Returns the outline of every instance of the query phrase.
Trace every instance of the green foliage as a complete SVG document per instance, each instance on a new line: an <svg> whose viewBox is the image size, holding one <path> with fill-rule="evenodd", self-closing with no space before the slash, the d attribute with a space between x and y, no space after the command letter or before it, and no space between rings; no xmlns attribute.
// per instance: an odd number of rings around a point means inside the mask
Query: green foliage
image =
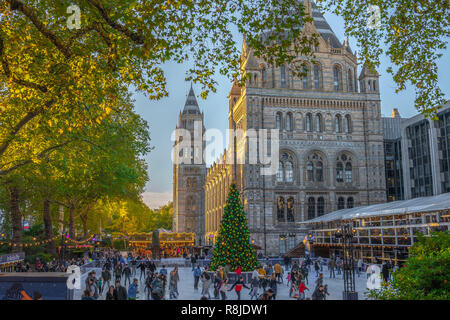
<svg viewBox="0 0 450 320"><path fill-rule="evenodd" d="M406 262L406 266L393 273L393 280L388 284L384 284L381 290L371 290L369 296L376 299L385 300L450 300L450 231L433 233L431 236L419 236L419 242L415 243L410 249L410 256Z"/></svg>
<svg viewBox="0 0 450 320"><path fill-rule="evenodd" d="M229 264L233 270L240 266L243 271L252 271L257 267L258 263L255 251L250 242L250 233L248 227L247 219L241 203L240 196L235 184L231 184L228 197L225 207L218 238L213 253L212 260L210 266L211 270L215 270L220 266L225 266Z"/></svg>
<svg viewBox="0 0 450 320"><path fill-rule="evenodd" d="M448 0L425 1L409 0L380 0L376 1L356 0L317 0L317 4L322 5L325 10L329 10L344 19L346 34L356 38L360 51L361 62L367 64L372 68L379 65L380 58L384 53L388 56L394 66L387 69L397 86L396 92L404 90L409 83L415 88L416 94L415 104L417 109L426 116L434 118L435 114L445 101L444 94L439 87L437 61L445 52L450 34L450 22L449 18L450 4ZM367 9L372 5L377 5L380 9L381 17L380 28L369 28L368 24L371 14ZM383 43L387 48L385 53L381 47Z"/></svg>

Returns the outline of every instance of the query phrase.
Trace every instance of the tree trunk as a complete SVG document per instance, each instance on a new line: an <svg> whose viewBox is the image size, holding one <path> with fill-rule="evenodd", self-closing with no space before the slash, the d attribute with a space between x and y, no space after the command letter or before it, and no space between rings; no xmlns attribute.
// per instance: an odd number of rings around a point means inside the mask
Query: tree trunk
<svg viewBox="0 0 450 320"><path fill-rule="evenodd" d="M43 203L43 216L45 235L46 239L51 241L47 244L47 251L49 254L56 255L56 249L54 240L51 240L54 236L53 232L53 228L51 215L50 208L50 201L46 198Z"/></svg>
<svg viewBox="0 0 450 320"><path fill-rule="evenodd" d="M18 252L22 251L22 236L23 228L22 215L20 211L19 202L19 188L15 186L10 188L10 206L12 229L13 234L12 237L13 246L12 247L12 252Z"/></svg>
<svg viewBox="0 0 450 320"><path fill-rule="evenodd" d="M89 236L88 231L88 212L85 213L87 214L81 215L80 214L80 218L82 222L83 230L83 235L84 233L83 239L85 239Z"/></svg>
<svg viewBox="0 0 450 320"><path fill-rule="evenodd" d="M74 213L75 209L74 206L70 206L69 211L69 235L70 239L74 239L75 238L74 225Z"/></svg>

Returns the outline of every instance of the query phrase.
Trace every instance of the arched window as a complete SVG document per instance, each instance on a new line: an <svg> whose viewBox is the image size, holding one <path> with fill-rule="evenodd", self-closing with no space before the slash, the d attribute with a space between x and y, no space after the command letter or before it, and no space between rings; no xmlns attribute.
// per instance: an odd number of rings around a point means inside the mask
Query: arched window
<svg viewBox="0 0 450 320"><path fill-rule="evenodd" d="M324 180L324 161L322 157L318 152L314 152L308 156L306 166L306 181L311 182L315 181L316 182L323 182Z"/></svg>
<svg viewBox="0 0 450 320"><path fill-rule="evenodd" d="M293 182L293 166L292 162L288 161L285 164L285 181L288 182Z"/></svg>
<svg viewBox="0 0 450 320"><path fill-rule="evenodd" d="M322 116L321 114L317 114L316 117L316 129L318 132L322 132L323 130L323 125Z"/></svg>
<svg viewBox="0 0 450 320"><path fill-rule="evenodd" d="M284 88L286 87L286 69L284 65L283 64L280 68L281 78L281 87Z"/></svg>
<svg viewBox="0 0 450 320"><path fill-rule="evenodd" d="M373 91L375 91L376 93L377 89L376 82L377 81L373 80Z"/></svg>
<svg viewBox="0 0 450 320"><path fill-rule="evenodd" d="M338 66L334 66L333 68L334 82L334 90L337 91L341 90L341 84L340 86L341 78L342 78L340 68Z"/></svg>
<svg viewBox="0 0 450 320"><path fill-rule="evenodd" d="M318 65L314 65L314 85L315 89L320 89L320 70Z"/></svg>
<svg viewBox="0 0 450 320"><path fill-rule="evenodd" d="M354 201L353 197L349 197L347 200L347 208L353 208L354 206Z"/></svg>
<svg viewBox="0 0 450 320"><path fill-rule="evenodd" d="M302 76L302 81L303 89L309 89L308 73L308 69L306 67L303 71L305 72L305 75Z"/></svg>
<svg viewBox="0 0 450 320"><path fill-rule="evenodd" d="M277 218L278 222L284 222L284 206L285 208L284 202L284 198L282 197L278 197L277 206Z"/></svg>
<svg viewBox="0 0 450 320"><path fill-rule="evenodd" d="M292 131L293 125L293 118L292 113L288 113L287 115L286 124L286 130L288 131Z"/></svg>
<svg viewBox="0 0 450 320"><path fill-rule="evenodd" d="M285 152L281 153L280 158L279 168L277 172L277 182L293 182L294 175L293 172L293 168L294 160L292 155Z"/></svg>
<svg viewBox="0 0 450 320"><path fill-rule="evenodd" d="M312 132L312 116L311 114L307 114L306 119L306 131L308 132Z"/></svg>
<svg viewBox="0 0 450 320"><path fill-rule="evenodd" d="M294 222L294 201L293 197L289 197L287 201L287 221L290 222Z"/></svg>
<svg viewBox="0 0 450 320"><path fill-rule="evenodd" d="M345 131L346 133L350 133L352 132L352 128L351 117L350 115L346 115L345 118L346 118L345 125Z"/></svg>
<svg viewBox="0 0 450 320"><path fill-rule="evenodd" d="M336 168L336 181L339 183L345 182L346 183L351 183L353 178L352 175L352 157L347 155L348 154L343 153L337 157ZM345 172L344 170L345 167Z"/></svg>
<svg viewBox="0 0 450 320"><path fill-rule="evenodd" d="M341 117L340 115L336 115L335 118L335 131L336 133L340 133L342 132Z"/></svg>
<svg viewBox="0 0 450 320"><path fill-rule="evenodd" d="M322 216L324 214L325 208L324 198L323 197L319 197L317 200L317 214L318 216Z"/></svg>
<svg viewBox="0 0 450 320"><path fill-rule="evenodd" d="M351 183L352 181L352 164L349 162L347 162L345 166L345 182L347 183Z"/></svg>
<svg viewBox="0 0 450 320"><path fill-rule="evenodd" d="M278 112L276 115L276 128L280 130L282 129L282 114Z"/></svg>
<svg viewBox="0 0 450 320"><path fill-rule="evenodd" d="M343 197L339 197L338 199L338 203L337 207L339 207L336 209L341 210L345 208L345 201Z"/></svg>
<svg viewBox="0 0 450 320"><path fill-rule="evenodd" d="M336 169L336 181L339 182L343 182L343 164L341 162L337 162Z"/></svg>
<svg viewBox="0 0 450 320"><path fill-rule="evenodd" d="M267 79L267 72L265 66L262 70L262 79L263 85L264 83Z"/></svg>
<svg viewBox="0 0 450 320"><path fill-rule="evenodd" d="M283 162L280 161L279 163L279 167L276 175L277 182L282 182L284 181L284 177L283 172L284 174Z"/></svg>
<svg viewBox="0 0 450 320"><path fill-rule="evenodd" d="M308 219L313 219L315 216L315 199L313 197L309 197L311 198L308 198L308 211L307 209L308 215Z"/></svg>
<svg viewBox="0 0 450 320"><path fill-rule="evenodd" d="M321 182L323 181L323 165L321 161L318 161L316 164L316 173L315 175L316 181Z"/></svg>
<svg viewBox="0 0 450 320"><path fill-rule="evenodd" d="M312 181L310 182L314 181L314 167L313 162L309 161L308 163L307 161L307 181Z"/></svg>
<svg viewBox="0 0 450 320"><path fill-rule="evenodd" d="M353 76L352 71L350 68L348 71L348 90L349 92L353 92L354 91L353 86Z"/></svg>

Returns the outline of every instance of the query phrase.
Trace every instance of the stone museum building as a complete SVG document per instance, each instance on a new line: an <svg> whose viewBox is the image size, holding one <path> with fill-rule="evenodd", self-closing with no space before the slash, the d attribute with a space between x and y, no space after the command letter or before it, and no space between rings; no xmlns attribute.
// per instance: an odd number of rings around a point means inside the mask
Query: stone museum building
<svg viewBox="0 0 450 320"><path fill-rule="evenodd" d="M197 244L213 244L217 238L230 184L234 181L240 190L244 209L247 214L252 243L268 255L277 255L285 253L302 241L307 231L303 222L340 209L371 205L386 202L385 162L378 73L364 65L358 70L357 54L350 48L348 40L341 42L337 37L323 16L310 1L305 1L308 13L312 15L314 22L304 26L305 35L319 34L319 44L315 49L316 63L309 63L307 76L299 78L293 76L288 65L275 67L256 57L244 41L242 51L242 70L251 77L244 88L234 82L229 94L229 129L242 129L245 133L250 129L279 129L279 168L275 175L261 175L261 164L236 164L236 159L249 159L249 137L230 137L231 143L220 158L208 169L204 163L174 165L174 227L175 232L194 231L201 239ZM183 111L180 115L178 127L192 128L192 120L204 121L192 89Z"/></svg>

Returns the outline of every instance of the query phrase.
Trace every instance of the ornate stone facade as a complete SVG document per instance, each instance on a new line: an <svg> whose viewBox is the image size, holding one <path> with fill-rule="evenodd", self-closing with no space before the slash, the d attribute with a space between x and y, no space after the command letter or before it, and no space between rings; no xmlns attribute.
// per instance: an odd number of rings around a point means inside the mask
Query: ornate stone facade
<svg viewBox="0 0 450 320"><path fill-rule="evenodd" d="M315 50L317 64L309 63L307 77L295 78L289 71L289 66L274 67L254 56L244 40L242 52L242 71L251 75L249 80L243 89L234 83L229 95L229 128L247 130L252 129L280 129L279 153L280 157L280 166L277 174L269 176L260 174L262 166L258 164L235 165L236 159L249 156L249 137L236 138L219 161L207 170L205 186L205 242L213 244L217 236L230 182L235 181L241 192L242 200L248 219L252 241L268 255L283 254L302 241L307 231L301 222L342 208L386 202L383 140L378 73L364 66L357 79L357 57L349 47L348 40L341 44L322 15L309 1L305 1L309 12L315 21L304 29L305 35L319 34L319 45Z"/></svg>
<svg viewBox="0 0 450 320"><path fill-rule="evenodd" d="M200 112L196 98L192 87L191 86L183 111L179 115L179 121L176 130L183 130L190 135L190 142L183 146L183 139L187 135L180 131L176 136L176 140L174 145L173 186L173 230L179 233L188 232L186 233L194 232L196 235L195 244L201 244L204 236L204 205L205 201L204 188L206 173L206 165L202 156L202 150L206 149L202 138L205 131L204 122L204 115ZM196 145L199 140L202 145ZM184 157L186 161L182 161Z"/></svg>

